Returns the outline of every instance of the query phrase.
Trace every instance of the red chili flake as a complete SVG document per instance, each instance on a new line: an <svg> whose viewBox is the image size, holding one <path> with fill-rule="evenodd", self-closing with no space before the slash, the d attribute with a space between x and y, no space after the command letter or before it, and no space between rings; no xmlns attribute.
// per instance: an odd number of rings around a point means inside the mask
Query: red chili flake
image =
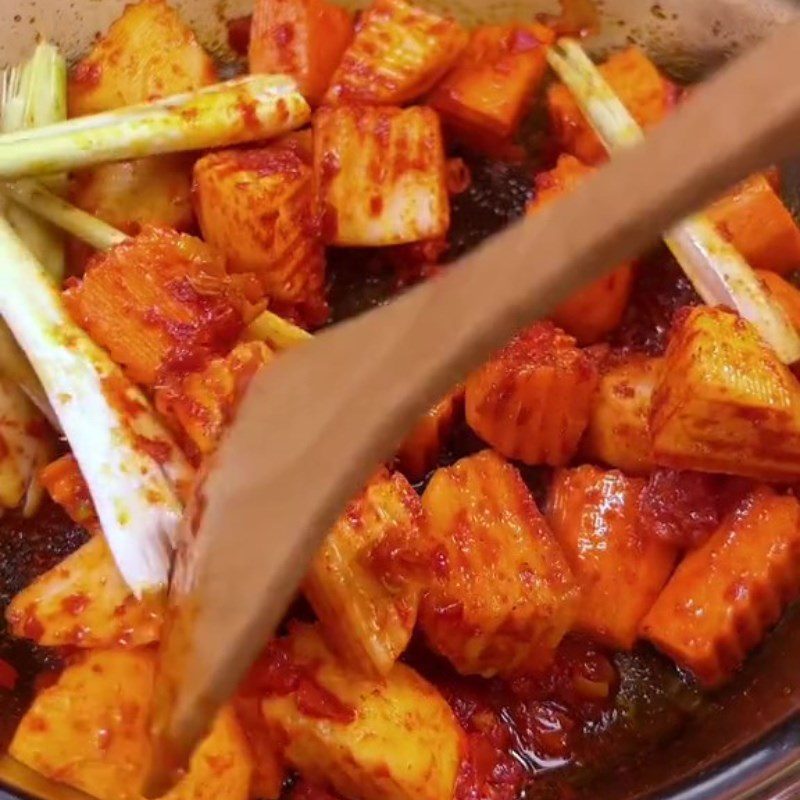
<svg viewBox="0 0 800 800"><path fill-rule="evenodd" d="M11 691L15 689L19 676L17 670L8 662L4 659L0 658L0 689Z"/></svg>
<svg viewBox="0 0 800 800"><path fill-rule="evenodd" d="M79 616L88 606L90 602L90 598L86 594L80 593L74 593L64 598L61 602L61 606L66 613L72 616Z"/></svg>
<svg viewBox="0 0 800 800"><path fill-rule="evenodd" d="M333 694L310 678L302 677L296 695L296 700L298 708L302 713L318 718L326 719L345 724L353 722L356 716L355 709L345 704Z"/></svg>

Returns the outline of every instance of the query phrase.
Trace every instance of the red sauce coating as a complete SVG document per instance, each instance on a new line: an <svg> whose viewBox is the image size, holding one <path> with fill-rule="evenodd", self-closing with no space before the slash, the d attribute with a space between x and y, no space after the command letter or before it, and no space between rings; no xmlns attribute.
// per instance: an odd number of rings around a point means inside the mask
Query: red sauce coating
<svg viewBox="0 0 800 800"><path fill-rule="evenodd" d="M691 549L703 544L718 526L722 519L746 490L749 481L700 472L659 469L652 474L640 498L640 518L646 533L685 549Z"/></svg>
<svg viewBox="0 0 800 800"><path fill-rule="evenodd" d="M353 721L355 717L355 710L341 702L336 696L318 683L313 666L301 666L296 663L288 649L286 641L275 640L267 646L246 680L244 694L253 693L265 695L294 695L299 711L315 718L326 719L345 724Z"/></svg>

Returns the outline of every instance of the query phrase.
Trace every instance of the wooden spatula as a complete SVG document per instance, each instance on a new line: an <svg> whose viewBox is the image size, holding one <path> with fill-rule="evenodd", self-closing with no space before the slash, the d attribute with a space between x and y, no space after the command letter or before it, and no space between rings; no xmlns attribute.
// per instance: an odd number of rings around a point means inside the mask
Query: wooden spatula
<svg viewBox="0 0 800 800"><path fill-rule="evenodd" d="M407 293L389 306L339 326L290 352L257 376L186 517L176 563L154 711L154 762L148 792L157 794L165 789L275 628L299 584L313 553L345 504L382 459L387 458L417 416L523 326L546 313L576 289L603 274L609 266L636 255L657 239L661 231L745 175L800 149L800 24L794 24L731 65L696 93L642 145L622 154L571 195L492 239L436 279Z"/></svg>

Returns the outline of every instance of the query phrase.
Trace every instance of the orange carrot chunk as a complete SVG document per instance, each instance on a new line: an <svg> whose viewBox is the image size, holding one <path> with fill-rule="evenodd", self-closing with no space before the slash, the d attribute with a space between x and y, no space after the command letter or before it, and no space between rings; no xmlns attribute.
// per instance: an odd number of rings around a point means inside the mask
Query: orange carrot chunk
<svg viewBox="0 0 800 800"><path fill-rule="evenodd" d="M662 359L634 356L621 363L610 367L601 376L591 402L588 424L582 445L582 452L587 456L632 474L647 474L654 468L649 425L649 419L652 395L662 367Z"/></svg>
<svg viewBox="0 0 800 800"><path fill-rule="evenodd" d="M772 296L781 307L795 328L800 329L800 291L792 284L775 272L764 270L757 270L758 275Z"/></svg>
<svg viewBox="0 0 800 800"><path fill-rule="evenodd" d="M424 415L406 437L396 454L397 464L401 471L411 480L420 480L435 465L447 439L463 411L464 397L464 385L459 385Z"/></svg>
<svg viewBox="0 0 800 800"><path fill-rule="evenodd" d="M613 648L631 649L635 641L639 624L652 605L670 575L676 556L676 548L654 537L648 537L639 522L639 500L645 485L642 479L627 477L617 470L605 471L593 466L586 465L574 469L557 471L550 488L547 509L547 519L575 574L582 591L581 603L574 628Z"/></svg>
<svg viewBox="0 0 800 800"><path fill-rule="evenodd" d="M531 464L564 465L573 457L588 421L590 404L598 379L597 367L587 355L576 347L574 340L549 322L538 322L517 336L467 379L465 400L467 423L481 438L505 456Z"/></svg>
<svg viewBox="0 0 800 800"><path fill-rule="evenodd" d="M721 308L697 307L683 313L674 326L651 406L650 423L653 456L656 463L667 467L737 475L763 480L797 480L800 475L800 386L788 368L782 364L750 323Z"/></svg>
<svg viewBox="0 0 800 800"><path fill-rule="evenodd" d="M100 532L100 524L86 483L76 460L72 454L67 454L47 465L40 473L39 479L53 501L62 507L72 521L94 534Z"/></svg>
<svg viewBox="0 0 800 800"><path fill-rule="evenodd" d="M487 450L436 471L423 495L423 506L428 518L430 539L436 547L436 569L420 608L420 625L433 649L447 657L460 673L490 676L529 673L548 664L560 640L573 623L579 600L578 590L566 560L517 470L495 453Z"/></svg>
<svg viewBox="0 0 800 800"><path fill-rule="evenodd" d="M451 67L467 44L468 34L457 22L424 10L405 0L375 0L360 19L354 40L345 52L325 97L326 104L357 103L403 105L419 97L430 89Z"/></svg>
<svg viewBox="0 0 800 800"><path fill-rule="evenodd" d="M383 246L442 239L449 230L450 215L444 149L438 117L431 109L424 107L401 108L360 106L339 106L319 109L314 118L314 174L322 218L322 236L327 244L346 246Z"/></svg>
<svg viewBox="0 0 800 800"><path fill-rule="evenodd" d="M313 105L321 102L333 74L353 37L353 21L350 12L340 6L321 0L258 0L254 6L249 45L249 73L278 73L291 75L297 80L301 92Z"/></svg>
<svg viewBox="0 0 800 800"><path fill-rule="evenodd" d="M722 235L732 243L753 268L784 274L800 267L800 228L765 175L760 173L748 178L709 207L707 213Z"/></svg>
<svg viewBox="0 0 800 800"><path fill-rule="evenodd" d="M633 281L633 267L631 262L623 262L607 275L578 290L555 310L552 317L556 324L574 337L582 345L596 343L619 325L629 300ZM535 179L536 194L528 209L528 214L533 214L545 205L576 188L594 170L571 155L563 154L559 158L554 169L537 175Z"/></svg>
<svg viewBox="0 0 800 800"><path fill-rule="evenodd" d="M65 302L75 320L122 366L133 381L152 387L169 372L187 372L202 367L208 358L226 353L239 336L252 310L248 299L253 293L253 279L248 276L228 276L220 257L200 240L170 231L147 228L137 237L93 258L82 280L76 281L64 293Z"/></svg>
<svg viewBox="0 0 800 800"><path fill-rule="evenodd" d="M297 153L286 147L271 147L262 149L217 151L200 159L194 168L195 204L204 239L224 256L228 269L236 273L251 272L257 276L273 310L302 324L315 327L327 321L329 311L325 298L325 259L317 222L312 170Z"/></svg>
<svg viewBox="0 0 800 800"><path fill-rule="evenodd" d="M642 623L641 634L693 674L704 686L713 687L727 680L744 659L748 651L760 641L766 630L778 620L784 607L800 593L800 504L792 497L779 495L763 485L749 493L729 515L706 543L686 556Z"/></svg>
<svg viewBox="0 0 800 800"><path fill-rule="evenodd" d="M508 141L514 136L534 94L540 86L546 70L545 48L554 40L554 34L549 28L536 24L516 25L482 26L473 31L468 45L455 67L435 88L427 102L440 114L446 127L459 137L479 146L481 141Z"/></svg>
<svg viewBox="0 0 800 800"><path fill-rule="evenodd" d="M662 76L655 66L638 47L630 47L609 57L599 68L603 76L638 123L646 128L661 121L675 104L677 97L677 90L674 84ZM597 164L607 160L607 152L581 111L569 90L561 83L551 85L547 93L547 106L552 132L560 148L588 164Z"/></svg>
<svg viewBox="0 0 800 800"><path fill-rule="evenodd" d="M156 408L164 417L177 423L191 444L191 448L201 455L207 455L215 449L227 425L233 417L238 404L251 380L261 367L270 362L273 356L269 348L261 342L238 343L226 356L210 360L203 370L183 376L177 375L157 387L155 393Z"/></svg>

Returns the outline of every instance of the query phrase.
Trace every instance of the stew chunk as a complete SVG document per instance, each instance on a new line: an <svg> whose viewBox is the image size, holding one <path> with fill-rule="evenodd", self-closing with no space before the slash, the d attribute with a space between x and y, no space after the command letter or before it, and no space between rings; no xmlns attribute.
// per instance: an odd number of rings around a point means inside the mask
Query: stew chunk
<svg viewBox="0 0 800 800"><path fill-rule="evenodd" d="M766 486L753 489L726 517L718 529L703 546L687 554L642 624L642 634L696 676L705 686L714 686L728 678L744 659L748 651L758 643L768 628L778 620L786 604L797 596L800 585L800 506L794 497L779 496Z"/></svg>
<svg viewBox="0 0 800 800"><path fill-rule="evenodd" d="M358 103L402 105L419 97L431 88L453 64L467 42L468 34L457 22L426 11L405 0L376 0L365 12L358 25L355 39L345 52L325 98L326 103Z"/></svg>
<svg viewBox="0 0 800 800"><path fill-rule="evenodd" d="M317 223L312 170L297 153L280 147L215 152L200 159L194 168L195 204L204 239L224 256L228 269L235 273L251 272L257 276L273 310L291 317L304 325L317 326L328 319L328 310L324 295L325 259Z"/></svg>
<svg viewBox="0 0 800 800"><path fill-rule="evenodd" d="M750 324L733 313L720 308L697 307L684 313L674 327L665 358L664 367L654 393L650 421L654 460L658 463L672 468L726 473L767 480L794 480L800 475L800 385Z"/></svg>
<svg viewBox="0 0 800 800"><path fill-rule="evenodd" d="M327 244L349 246L376 246L393 245L443 237L447 232L450 219L443 144L438 116L431 109L423 107L403 109L392 107L342 106L337 108L321 108L314 117L314 169L322 219L322 235Z"/></svg>
<svg viewBox="0 0 800 800"><path fill-rule="evenodd" d="M409 642L416 621L419 598L419 587L415 562L425 532L420 498L402 475L383 469L370 482L363 492L351 502L326 539L315 558L304 583L304 591L316 613L329 646L351 667L368 675L386 675Z"/></svg>
<svg viewBox="0 0 800 800"><path fill-rule="evenodd" d="M263 694L262 713L274 740L282 744L285 758L310 781L331 787L348 800L451 800L464 745L464 735L446 702L431 685L406 666L397 663L383 679L369 679L337 662L314 627L296 624L288 637L270 644L261 662L253 668L253 681L260 678Z"/></svg>
<svg viewBox="0 0 800 800"><path fill-rule="evenodd" d="M481 367L469 375L466 385L466 418L471 428L484 440L504 456L532 464L564 465L572 458L587 424L591 399L598 380L597 367L589 356L576 347L575 340L549 322L538 322L518 335Z"/></svg>
<svg viewBox="0 0 800 800"><path fill-rule="evenodd" d="M586 465L574 469L557 471L550 489L547 518L556 537L561 545L581 587L582 599L575 627L595 639L619 649L630 649L635 641L639 623L652 605L670 574L676 557L675 548L648 534L639 521L639 501L644 485L643 479L630 478L615 470L607 472L592 466Z"/></svg>
<svg viewBox="0 0 800 800"><path fill-rule="evenodd" d="M516 469L492 451L484 451L436 472L422 496L430 527L429 536L437 548L435 576L422 602L420 624L432 648L446 656L461 673L513 675L532 671L548 663L562 637L573 623L579 600L577 587L564 555Z"/></svg>

